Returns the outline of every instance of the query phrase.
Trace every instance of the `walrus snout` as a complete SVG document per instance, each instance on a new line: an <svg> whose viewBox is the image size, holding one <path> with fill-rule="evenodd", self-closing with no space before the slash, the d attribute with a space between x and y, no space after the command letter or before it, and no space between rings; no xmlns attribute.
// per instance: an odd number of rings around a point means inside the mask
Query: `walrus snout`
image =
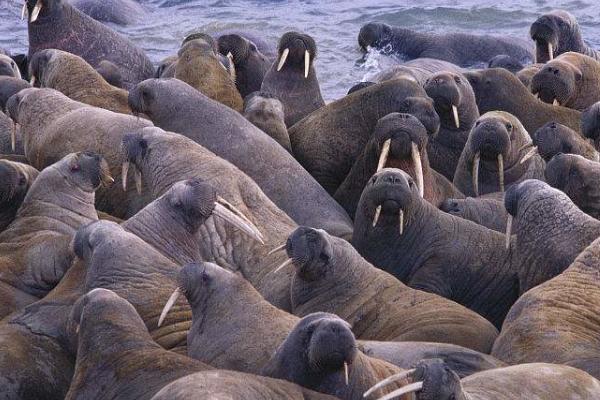
<svg viewBox="0 0 600 400"><path fill-rule="evenodd" d="M440 118L435 109L433 100L428 97L406 97L401 103L398 108L398 112L415 116L423 125L426 128L428 135L435 135L439 132L441 124Z"/></svg>
<svg viewBox="0 0 600 400"><path fill-rule="evenodd" d="M0 160L0 204L5 203L11 201L18 188L20 185L21 179L20 175L17 170L10 165L2 160Z"/></svg>
<svg viewBox="0 0 600 400"><path fill-rule="evenodd" d="M211 185L199 179L191 179L176 183L168 193L168 197L170 205L182 211L183 215L187 218L190 225L195 227L204 222L212 213L215 208L217 200L217 196L215 188Z"/></svg>
<svg viewBox="0 0 600 400"><path fill-rule="evenodd" d="M352 365L357 353L356 339L347 322L338 318L326 317L317 322L312 322L316 325L310 338L308 349L309 366L316 372L343 371L345 364L346 366Z"/></svg>
<svg viewBox="0 0 600 400"><path fill-rule="evenodd" d="M0 76L7 76L21 79L21 74L19 68L16 63L13 59L6 55L0 54Z"/></svg>
<svg viewBox="0 0 600 400"><path fill-rule="evenodd" d="M30 84L35 87L39 87L43 86L43 79L45 70L47 69L52 58L57 52L56 50L52 49L45 49L39 51L34 54L29 63L28 69L29 67Z"/></svg>
<svg viewBox="0 0 600 400"><path fill-rule="evenodd" d="M471 146L471 150L473 154L479 153L482 160L491 161L497 161L498 155L502 155L505 159L508 157L510 149L510 135L513 129L512 125L508 125L497 119L480 119L473 128Z"/></svg>
<svg viewBox="0 0 600 400"><path fill-rule="evenodd" d="M358 43L361 48L366 51L370 47L380 48L385 46L390 40L391 28L389 25L382 23L370 22L365 25L360 29L358 37Z"/></svg>
<svg viewBox="0 0 600 400"><path fill-rule="evenodd" d="M581 73L573 70L571 67L556 60L555 62L551 62L543 67L540 71L533 76L531 83L531 92L541 100L547 103L555 105L563 105L567 104L576 91L576 81L582 80Z"/></svg>
<svg viewBox="0 0 600 400"><path fill-rule="evenodd" d="M250 42L246 39L239 35L235 34L229 34L220 36L217 41L219 53L225 56L230 56L234 64L238 64L246 60L249 54L250 48ZM256 48L254 45L254 51Z"/></svg>
<svg viewBox="0 0 600 400"><path fill-rule="evenodd" d="M108 187L115 181L110 174L110 170L107 162L101 155L87 151L85 152L76 153L74 158L71 162L70 166L71 172L83 176L83 180L82 182L84 190L95 191L99 186ZM89 183L92 187L88 186Z"/></svg>
<svg viewBox="0 0 600 400"><path fill-rule="evenodd" d="M549 122L535 132L532 137L534 143L540 156L547 162L559 153L578 154L591 159L597 158L597 153L594 148L585 141L575 132L563 125L555 122Z"/></svg>
<svg viewBox="0 0 600 400"><path fill-rule="evenodd" d="M151 86L155 79L149 79L142 82L135 86L129 91L128 100L128 104L133 113L138 114L145 114L151 117L151 102L154 98L154 94L152 90L151 91Z"/></svg>

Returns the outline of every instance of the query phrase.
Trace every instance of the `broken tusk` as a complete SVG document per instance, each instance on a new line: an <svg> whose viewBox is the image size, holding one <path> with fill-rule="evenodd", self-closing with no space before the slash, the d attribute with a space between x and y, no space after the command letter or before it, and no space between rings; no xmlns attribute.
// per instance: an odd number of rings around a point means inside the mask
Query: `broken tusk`
<svg viewBox="0 0 600 400"><path fill-rule="evenodd" d="M559 101L555 98L553 101L553 106L560 106L560 105Z"/></svg>
<svg viewBox="0 0 600 400"><path fill-rule="evenodd" d="M511 234L512 228L512 223L513 219L512 215L509 214L507 219L506 228L506 236L505 243L506 249L509 249L510 245Z"/></svg>
<svg viewBox="0 0 600 400"><path fill-rule="evenodd" d="M456 128L459 129L460 127L460 122L458 110L457 106L453 105L452 106L452 111Z"/></svg>
<svg viewBox="0 0 600 400"><path fill-rule="evenodd" d="M164 307L160 315L158 323L158 327L160 327L164 321L165 317L176 302L178 298L181 294L181 290L177 287L173 293L172 293Z"/></svg>
<svg viewBox="0 0 600 400"><path fill-rule="evenodd" d="M349 377L348 366L347 362L344 362L344 367L345 383L347 387L349 384Z"/></svg>
<svg viewBox="0 0 600 400"><path fill-rule="evenodd" d="M293 260L291 259L292 258L288 259L276 268L273 272L276 273L280 271L282 269L291 264L292 264Z"/></svg>
<svg viewBox="0 0 600 400"><path fill-rule="evenodd" d="M283 67L287 59L289 52L289 48L286 48L282 53L279 63L277 67L277 71L280 71Z"/></svg>
<svg viewBox="0 0 600 400"><path fill-rule="evenodd" d="M126 191L127 186L127 182L129 166L129 161L126 161L122 163L122 175L121 173L122 185L123 191Z"/></svg>
<svg viewBox="0 0 600 400"><path fill-rule="evenodd" d="M504 165L503 158L502 154L498 154L497 158L498 164L499 182L500 192L503 193L504 191Z"/></svg>
<svg viewBox="0 0 600 400"><path fill-rule="evenodd" d="M410 370L404 371L400 373L396 374L384 379L373 386L363 394L363 397L366 398L375 391L389 384L394 382L408 377L412 375L416 372L416 369L412 369Z"/></svg>
<svg viewBox="0 0 600 400"><path fill-rule="evenodd" d="M391 137L384 142L384 143L382 147L376 172L378 172L385 167L389 153L391 144Z"/></svg>
<svg viewBox="0 0 600 400"><path fill-rule="evenodd" d="M30 18L30 23L32 23L36 21L42 8L42 0L37 0L37 1L32 11Z"/></svg>
<svg viewBox="0 0 600 400"><path fill-rule="evenodd" d="M538 149L536 146L534 146L524 155L520 162L520 164L523 164L537 153Z"/></svg>
<svg viewBox="0 0 600 400"><path fill-rule="evenodd" d="M279 246L278 246L267 253L267 255L271 255L275 253L283 250L286 249L286 245L285 243Z"/></svg>
<svg viewBox="0 0 600 400"><path fill-rule="evenodd" d="M478 197L479 195L478 179L479 169L480 154L478 151L475 155L473 162L472 171L472 184L475 197Z"/></svg>
<svg viewBox="0 0 600 400"><path fill-rule="evenodd" d="M552 43L549 42L547 46L548 46L548 50L549 58L550 61L554 59L554 54L553 47Z"/></svg>
<svg viewBox="0 0 600 400"><path fill-rule="evenodd" d="M380 205L378 205L376 209L372 224L372 225L374 228L377 224L378 220L380 216L382 206Z"/></svg>
<svg viewBox="0 0 600 400"><path fill-rule="evenodd" d="M402 395L414 392L419 391L423 388L423 382L416 382L405 386L388 394L387 395L380 398L377 400L389 400L398 397L402 396Z"/></svg>
<svg viewBox="0 0 600 400"><path fill-rule="evenodd" d="M423 171L420 152L416 143L412 142L411 145L411 153L412 159L414 166L417 186L419 190L419 193L422 199L424 196L424 184Z"/></svg>
<svg viewBox="0 0 600 400"><path fill-rule="evenodd" d="M255 240L264 245L264 242L262 236L256 227L250 222L242 218L232 211L227 207L221 204L217 201L214 208L213 213L228 222L242 231Z"/></svg>
<svg viewBox="0 0 600 400"><path fill-rule="evenodd" d="M402 235L403 233L404 218L404 214L402 209L400 209L399 212L399 234Z"/></svg>
<svg viewBox="0 0 600 400"><path fill-rule="evenodd" d="M310 54L308 50L305 50L305 54L304 59L305 66L304 77L307 78L308 78L310 67Z"/></svg>

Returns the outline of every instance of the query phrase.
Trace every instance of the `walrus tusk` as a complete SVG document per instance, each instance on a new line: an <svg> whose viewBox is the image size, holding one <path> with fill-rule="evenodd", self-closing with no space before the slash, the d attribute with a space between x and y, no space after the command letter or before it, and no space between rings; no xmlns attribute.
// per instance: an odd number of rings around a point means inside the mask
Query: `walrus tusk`
<svg viewBox="0 0 600 400"><path fill-rule="evenodd" d="M142 191L142 175L140 170L136 167L134 171L134 175L136 188L138 195L141 195Z"/></svg>
<svg viewBox="0 0 600 400"><path fill-rule="evenodd" d="M553 47L552 43L548 42L547 46L548 48L549 59L550 61L554 59L554 54L553 56L554 50L553 52Z"/></svg>
<svg viewBox="0 0 600 400"><path fill-rule="evenodd" d="M498 154L497 158L498 162L499 183L499 185L501 194L502 193L504 192L504 165L503 158L502 154Z"/></svg>
<svg viewBox="0 0 600 400"><path fill-rule="evenodd" d="M539 92L537 92L533 94L534 98L537 100L539 100Z"/></svg>
<svg viewBox="0 0 600 400"><path fill-rule="evenodd" d="M377 400L389 400L410 393L414 392L419 391L423 388L423 382L416 382L411 384L404 386L403 387L388 394L387 395L380 398Z"/></svg>
<svg viewBox="0 0 600 400"><path fill-rule="evenodd" d="M280 71L284 65L287 59L289 52L289 48L286 48L282 53L279 63L277 67L277 71Z"/></svg>
<svg viewBox="0 0 600 400"><path fill-rule="evenodd" d="M27 1L25 1L22 8L21 13L21 20L24 20L25 16L27 12Z"/></svg>
<svg viewBox="0 0 600 400"><path fill-rule="evenodd" d="M169 298L162 311L159 318L158 323L158 327L160 327L164 321L165 318L168 313L173 306L174 305L181 294L181 290L178 288L176 288Z"/></svg>
<svg viewBox="0 0 600 400"><path fill-rule="evenodd" d="M382 147L376 172L378 172L382 169L383 169L387 160L389 154L391 143L391 137L384 142L384 143Z"/></svg>
<svg viewBox="0 0 600 400"><path fill-rule="evenodd" d="M13 153L15 153L16 149L16 139L17 123L15 123L12 125L11 134L11 148Z"/></svg>
<svg viewBox="0 0 600 400"><path fill-rule="evenodd" d="M526 163L525 162L536 154L538 150L537 146L533 146L523 157L520 162L520 164Z"/></svg>
<svg viewBox="0 0 600 400"><path fill-rule="evenodd" d="M348 366L347 362L344 362L344 367L345 383L347 387L349 384L349 379Z"/></svg>
<svg viewBox="0 0 600 400"><path fill-rule="evenodd" d="M458 110L457 106L453 105L452 104L452 109L455 125L458 130L460 127L460 123Z"/></svg>
<svg viewBox="0 0 600 400"><path fill-rule="evenodd" d="M29 82L32 87L35 85L36 79L35 75L32 75Z"/></svg>
<svg viewBox="0 0 600 400"><path fill-rule="evenodd" d="M294 261L290 258L288 259L276 268L273 272L275 273L279 272L279 271L292 263Z"/></svg>
<svg viewBox="0 0 600 400"><path fill-rule="evenodd" d="M305 50L305 54L304 58L305 68L304 75L305 79L308 78L310 67L310 54L308 50Z"/></svg>
<svg viewBox="0 0 600 400"><path fill-rule="evenodd" d="M400 373L396 374L384 379L373 386L364 393L363 396L365 398L367 397L375 391L389 384L394 382L408 377L412 375L416 372L416 369L412 369L410 370L404 371Z"/></svg>
<svg viewBox="0 0 600 400"><path fill-rule="evenodd" d="M264 242L258 230L255 226L241 218L225 206L217 202L215 202L213 213L231 224L239 229L255 240L259 242L264 245Z"/></svg>
<svg viewBox="0 0 600 400"><path fill-rule="evenodd" d="M122 185L123 191L126 191L127 186L127 182L129 166L129 161L124 161L122 164L122 175L121 173Z"/></svg>
<svg viewBox="0 0 600 400"><path fill-rule="evenodd" d="M553 101L553 106L560 106L560 102L555 98Z"/></svg>
<svg viewBox="0 0 600 400"><path fill-rule="evenodd" d="M513 220L512 215L509 214L507 219L506 230L506 236L505 243L506 249L509 249L510 245L510 241L512 228L512 222Z"/></svg>
<svg viewBox="0 0 600 400"><path fill-rule="evenodd" d="M37 0L37 1L32 11L30 18L30 23L32 23L36 21L42 8L42 0Z"/></svg>
<svg viewBox="0 0 600 400"><path fill-rule="evenodd" d="M267 255L271 255L277 252L284 250L286 247L286 243L282 244L283 245L278 246L267 253Z"/></svg>
<svg viewBox="0 0 600 400"><path fill-rule="evenodd" d="M403 233L404 218L404 214L402 209L400 209L399 212L399 234L402 235Z"/></svg>
<svg viewBox="0 0 600 400"><path fill-rule="evenodd" d="M478 178L479 170L479 166L480 154L478 151L475 155L473 162L472 171L472 184L475 197L479 196Z"/></svg>
<svg viewBox="0 0 600 400"><path fill-rule="evenodd" d="M235 214L240 218L244 220L253 231L259 242L264 245L264 241L262 235L258 229L244 214L233 205L223 198L217 195L217 202L228 209Z"/></svg>
<svg viewBox="0 0 600 400"><path fill-rule="evenodd" d="M382 206L380 205L378 205L376 209L375 214L373 220L372 226L375 227L377 224L378 220L380 216Z"/></svg>
<svg viewBox="0 0 600 400"><path fill-rule="evenodd" d="M423 171L420 152L416 143L412 142L411 145L411 153L412 159L414 166L418 190L422 199L424 195L424 184Z"/></svg>
<svg viewBox="0 0 600 400"><path fill-rule="evenodd" d="M227 56L225 56L229 59L230 65L229 74L235 84L237 76L236 75L236 71L235 67L234 58L231 52L228 52Z"/></svg>

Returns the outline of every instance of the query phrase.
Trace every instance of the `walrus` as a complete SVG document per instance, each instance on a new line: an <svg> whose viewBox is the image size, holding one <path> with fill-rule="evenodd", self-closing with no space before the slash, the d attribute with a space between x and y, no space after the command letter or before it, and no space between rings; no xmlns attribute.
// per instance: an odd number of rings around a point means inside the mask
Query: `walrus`
<svg viewBox="0 0 600 400"><path fill-rule="evenodd" d="M427 81L432 75L444 72L456 74L462 74L462 68L452 63L434 58L418 58L416 59L407 61L384 70L369 78L375 82L382 82L388 80L406 78L404 79L414 80L423 87Z"/></svg>
<svg viewBox="0 0 600 400"><path fill-rule="evenodd" d="M310 35L297 32L286 32L280 39L278 45L278 54L277 59L271 66L264 76L260 90L277 96L284 105L285 121L288 128L292 126L314 111L325 105L313 63L317 55L317 49L315 41Z"/></svg>
<svg viewBox="0 0 600 400"><path fill-rule="evenodd" d="M63 0L26 0L24 7L28 15L29 59L40 50L51 48L62 50L80 56L93 67L97 67L102 60L110 61L119 67L124 85L128 88L145 79L151 78L154 74L154 68L151 62L141 49L128 39L122 36L103 24L84 14ZM75 36L79 40L71 40Z"/></svg>
<svg viewBox="0 0 600 400"><path fill-rule="evenodd" d="M582 111L600 100L600 61L582 54L573 52L567 52L547 63L533 76L530 86L531 92L541 100L546 103L562 106Z"/></svg>
<svg viewBox="0 0 600 400"><path fill-rule="evenodd" d="M490 195L477 197L467 197L463 199L449 198L442 203L439 208L446 213L471 221L488 228L505 234L507 227L508 214L504 206L503 196L496 193ZM511 231L514 231L514 227L511 227Z"/></svg>
<svg viewBox="0 0 600 400"><path fill-rule="evenodd" d="M124 87L122 77L120 72L118 66L111 62L107 60L102 60L95 69L106 81L106 82L115 87L123 89Z"/></svg>
<svg viewBox="0 0 600 400"><path fill-rule="evenodd" d="M7 100L13 95L17 93L21 90L32 86L28 82L22 79L6 76L0 76L0 109L5 111Z"/></svg>
<svg viewBox="0 0 600 400"><path fill-rule="evenodd" d="M0 160L0 232L5 230L15 218L16 214L24 199L27 192L39 174L38 170L26 164L5 160Z"/></svg>
<svg viewBox="0 0 600 400"><path fill-rule="evenodd" d="M392 392L388 398L411 394L415 400L481 400L548 399L553 398L585 400L595 398L600 395L600 382L587 373L579 369L567 366L547 363L530 363L493 369L477 373L462 379L442 360L437 358L420 361L407 375L415 382ZM398 378L406 379L406 375L387 379L374 386L364 397L370 399L378 398L371 394L374 390L384 388L390 384L394 384Z"/></svg>
<svg viewBox="0 0 600 400"><path fill-rule="evenodd" d="M519 80L523 83L523 85L529 88L534 75L538 73L542 69L545 64L541 64L535 63L537 64L531 64L526 66L515 74Z"/></svg>
<svg viewBox="0 0 600 400"><path fill-rule="evenodd" d="M398 79L383 82L355 92L329 104L314 112L288 130L294 155L302 165L329 193L333 194L348 174L358 156L363 150L373 132L378 120L393 112L407 113L416 116L425 127L429 135L435 134L439 129L440 122L432 101L421 86L412 80Z"/></svg>
<svg viewBox="0 0 600 400"><path fill-rule="evenodd" d="M584 111L581 115L581 132L584 138L589 139L594 145L597 150L600 149L600 102L597 102Z"/></svg>
<svg viewBox="0 0 600 400"><path fill-rule="evenodd" d="M433 294L409 288L389 274L376 268L360 256L350 243L338 238L329 236L326 232L305 227L300 227L290 235L284 247L288 257L286 265L292 264L296 268L291 287L292 310L295 315L302 316L319 311L334 313L352 325L354 334L361 340L400 341L426 341L456 344L487 353L497 333L492 324L479 315L454 302Z"/></svg>
<svg viewBox="0 0 600 400"><path fill-rule="evenodd" d="M597 192L600 187L600 163L594 160L587 159L582 156L574 154L557 154L546 164L545 175L546 182L551 186L565 192L577 207L589 215L600 220L600 196Z"/></svg>
<svg viewBox="0 0 600 400"><path fill-rule="evenodd" d="M530 36L534 40L536 47L536 62L543 64L566 52L577 52L591 57L596 59L600 59L600 53L587 45L583 40L579 25L575 17L565 10L554 10L539 17L530 27Z"/></svg>
<svg viewBox="0 0 600 400"><path fill-rule="evenodd" d="M463 149L468 139L469 133L479 116L475 95L468 80L460 73L443 72L431 75L423 85L428 96L433 99L435 109L440 119L440 128L438 133L428 138L427 153L431 167L440 173L450 181L452 181Z"/></svg>
<svg viewBox="0 0 600 400"><path fill-rule="evenodd" d="M424 58L432 58L444 60L465 67L481 63L486 63L493 57L497 55L509 55L522 62L527 62L533 59L533 54L527 41L515 38L484 35L477 35L462 33L434 34L414 31L410 29L389 25L382 23L371 22L362 26L358 35L358 45L365 50L371 47L388 53L399 54L409 59Z"/></svg>
<svg viewBox="0 0 600 400"><path fill-rule="evenodd" d="M83 13L100 22L104 22L113 23L119 25L131 25L139 22L148 16L148 12L141 4L134 0L113 0L100 2L92 0L67 0L71 5Z"/></svg>
<svg viewBox="0 0 600 400"><path fill-rule="evenodd" d="M237 111L241 112L243 107L243 100L235 85L234 81L225 68L218 59L213 47L208 43L202 40L192 40L182 45L178 53L178 59L174 67L174 77L190 85L208 97L225 105Z"/></svg>
<svg viewBox="0 0 600 400"><path fill-rule="evenodd" d="M263 92L254 92L244 98L244 117L257 127L274 139L285 149L292 154L291 144L284 118L285 118L284 107L281 101L273 95Z"/></svg>
<svg viewBox="0 0 600 400"><path fill-rule="evenodd" d="M402 171L395 169L384 169L375 175L363 191L355 218L355 229L351 243L365 259L411 287L441 296L461 304L485 317L499 328L505 315L518 296L518 284L513 245L507 249L505 235L468 221L448 214L438 209L422 198L412 178Z"/></svg>
<svg viewBox="0 0 600 400"><path fill-rule="evenodd" d="M68 247L71 237L79 227L97 219L97 215L94 206L94 191L101 185L109 185L112 181L106 161L96 154L85 152L70 154L41 172L30 187L13 221L0 235L0 268L2 272L0 296L2 300L0 307L0 317L4 317L10 313L45 296L60 280L70 265L73 257Z"/></svg>
<svg viewBox="0 0 600 400"><path fill-rule="evenodd" d="M360 82L354 85L348 90L346 95L349 95L355 92L371 86L376 84L376 82L368 81L362 81L364 82Z"/></svg>
<svg viewBox="0 0 600 400"><path fill-rule="evenodd" d="M0 76L4 76L13 77L18 79L22 79L21 74L17 64L12 58L7 55L0 54Z"/></svg>
<svg viewBox="0 0 600 400"><path fill-rule="evenodd" d="M536 98L519 79L508 71L500 68L493 68L477 71L465 72L464 76L468 79L474 91L480 114L492 111L505 111L517 117L528 132L534 132L548 122L554 121L569 127L575 131L580 132L581 112L561 106L554 106L543 102Z"/></svg>
<svg viewBox="0 0 600 400"><path fill-rule="evenodd" d="M593 161L600 161L598 151L578 133L563 125L555 122L549 122L534 133L532 137L534 147L529 152L537 152L547 163L556 155L560 153L565 154L576 154Z"/></svg>
<svg viewBox="0 0 600 400"><path fill-rule="evenodd" d="M497 55L490 59L487 66L489 68L503 68L509 71L514 74L516 74L524 68L523 63L519 60L511 56L507 55Z"/></svg>
<svg viewBox="0 0 600 400"><path fill-rule="evenodd" d="M457 189L467 196L476 196L497 192L503 192L512 185L529 178L543 179L544 162L538 154L528 154L532 145L532 139L519 120L514 116L506 112L497 111L484 113L477 121L470 133L458 163L453 182Z"/></svg>
<svg viewBox="0 0 600 400"><path fill-rule="evenodd" d="M300 164L274 140L253 125L238 113L210 99L188 85L176 79L151 79L140 84L130 92L129 103L134 111L144 113L158 126L166 130L183 134L233 164L255 181L265 194L297 223L323 228L334 234L341 236L350 236L352 228L351 222L346 213ZM312 207L306 207L307 200Z"/></svg>
<svg viewBox="0 0 600 400"><path fill-rule="evenodd" d="M36 87L52 88L59 91L73 100L93 106L124 114L133 114L128 104L128 92L111 85L81 57L64 51L53 49L45 49L37 52L31 59L29 63L30 76Z"/></svg>

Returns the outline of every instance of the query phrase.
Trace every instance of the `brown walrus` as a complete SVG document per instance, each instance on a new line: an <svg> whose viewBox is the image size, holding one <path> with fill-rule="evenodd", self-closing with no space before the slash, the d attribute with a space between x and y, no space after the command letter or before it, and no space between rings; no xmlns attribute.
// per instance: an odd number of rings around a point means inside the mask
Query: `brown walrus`
<svg viewBox="0 0 600 400"><path fill-rule="evenodd" d="M0 233L14 220L18 209L21 205L27 192L40 172L29 165L18 162L0 159Z"/></svg>

